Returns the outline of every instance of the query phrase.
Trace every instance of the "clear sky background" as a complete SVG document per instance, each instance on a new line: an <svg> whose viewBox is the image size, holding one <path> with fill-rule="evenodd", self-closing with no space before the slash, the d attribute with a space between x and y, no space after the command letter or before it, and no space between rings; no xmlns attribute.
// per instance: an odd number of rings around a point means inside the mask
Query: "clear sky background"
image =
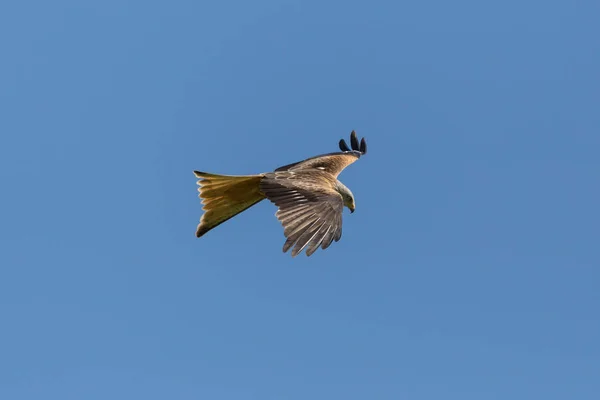
<svg viewBox="0 0 600 400"><path fill-rule="evenodd" d="M8 400L68 399L274 399L424 399L598 399L600 395L600 2L596 1L231 1L57 1L4 1L0 7L0 176L2 183L0 222L0 398ZM356 195L357 212L345 211L343 240L309 258L281 253L284 237L273 205L265 201L198 240L194 234L201 211L193 169L226 174L255 174L311 156L333 151L352 129L368 139L369 153L339 177Z"/></svg>

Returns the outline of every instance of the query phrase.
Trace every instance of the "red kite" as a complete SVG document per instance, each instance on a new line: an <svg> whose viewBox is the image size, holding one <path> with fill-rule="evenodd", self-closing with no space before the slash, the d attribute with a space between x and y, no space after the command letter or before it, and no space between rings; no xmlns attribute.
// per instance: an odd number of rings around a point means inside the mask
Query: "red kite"
<svg viewBox="0 0 600 400"><path fill-rule="evenodd" d="M355 131L350 136L351 150L342 138L339 143L341 152L324 154L278 168L273 172L242 176L220 175L194 171L197 178L204 211L195 235L200 237L210 230L266 198L279 207L276 216L282 224L287 239L283 247L283 253L293 247L292 256L297 256L305 247L307 256L311 255L320 247L325 250L334 241L339 241L342 234L342 214L344 205L353 213L355 209L355 201L351 191L336 178L342 170L366 154L367 148L364 137L359 144Z"/></svg>

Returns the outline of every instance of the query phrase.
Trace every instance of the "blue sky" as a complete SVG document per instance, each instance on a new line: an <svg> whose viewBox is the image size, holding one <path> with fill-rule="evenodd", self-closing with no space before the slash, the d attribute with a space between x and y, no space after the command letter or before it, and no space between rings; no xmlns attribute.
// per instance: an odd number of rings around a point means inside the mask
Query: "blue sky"
<svg viewBox="0 0 600 400"><path fill-rule="evenodd" d="M0 144L0 174L3 185L0 238L0 398L5 399L384 399L597 399L600 392L600 247L598 243L600 220L600 111L600 4L596 1L424 1L420 2L286 1L120 1L87 2L5 1L0 7ZM257 173L335 149L353 128L368 140L370 153L339 176L356 196L357 212L344 214L343 240L309 258L281 253L284 238L272 204L263 202L199 239L193 236L201 211L192 169L233 175Z"/></svg>

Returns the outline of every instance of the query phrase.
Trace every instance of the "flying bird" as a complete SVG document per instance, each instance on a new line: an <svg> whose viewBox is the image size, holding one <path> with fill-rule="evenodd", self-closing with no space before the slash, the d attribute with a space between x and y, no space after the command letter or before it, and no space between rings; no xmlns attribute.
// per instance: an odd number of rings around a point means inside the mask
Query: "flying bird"
<svg viewBox="0 0 600 400"><path fill-rule="evenodd" d="M309 158L302 161L280 167L272 172L242 176L220 175L194 171L197 178L204 211L195 234L199 238L212 229L266 198L279 207L276 216L283 226L286 239L283 249L284 253L293 247L291 254L294 257L304 250L307 256L311 255L320 247L325 250L334 241L339 241L342 234L342 214L344 205L353 213L355 209L355 201L352 192L336 178L348 166L365 154L367 150L366 142L363 137L359 143L356 133L352 131L350 137L350 149L343 138L339 142L340 152L329 153Z"/></svg>

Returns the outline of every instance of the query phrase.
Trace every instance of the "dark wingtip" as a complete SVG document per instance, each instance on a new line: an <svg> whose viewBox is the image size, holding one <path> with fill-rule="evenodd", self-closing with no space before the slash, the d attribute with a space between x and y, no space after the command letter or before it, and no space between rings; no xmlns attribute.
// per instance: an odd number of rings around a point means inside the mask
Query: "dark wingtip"
<svg viewBox="0 0 600 400"><path fill-rule="evenodd" d="M353 129L350 135L351 150L343 139L341 139L339 143L340 149L345 152L351 151L355 151L360 153L364 155L367 151L367 146L365 138L361 138L360 145L355 131Z"/></svg>
<svg viewBox="0 0 600 400"><path fill-rule="evenodd" d="M363 155L366 154L367 150L367 145L365 139L366 138L362 138L360 144L360 151Z"/></svg>
<svg viewBox="0 0 600 400"><path fill-rule="evenodd" d="M350 137L352 150L359 151L359 145L356 133L354 130L351 133Z"/></svg>
<svg viewBox="0 0 600 400"><path fill-rule="evenodd" d="M339 143L339 146L342 151L347 152L345 151L350 151L350 149L347 145L344 139L341 139Z"/></svg>

